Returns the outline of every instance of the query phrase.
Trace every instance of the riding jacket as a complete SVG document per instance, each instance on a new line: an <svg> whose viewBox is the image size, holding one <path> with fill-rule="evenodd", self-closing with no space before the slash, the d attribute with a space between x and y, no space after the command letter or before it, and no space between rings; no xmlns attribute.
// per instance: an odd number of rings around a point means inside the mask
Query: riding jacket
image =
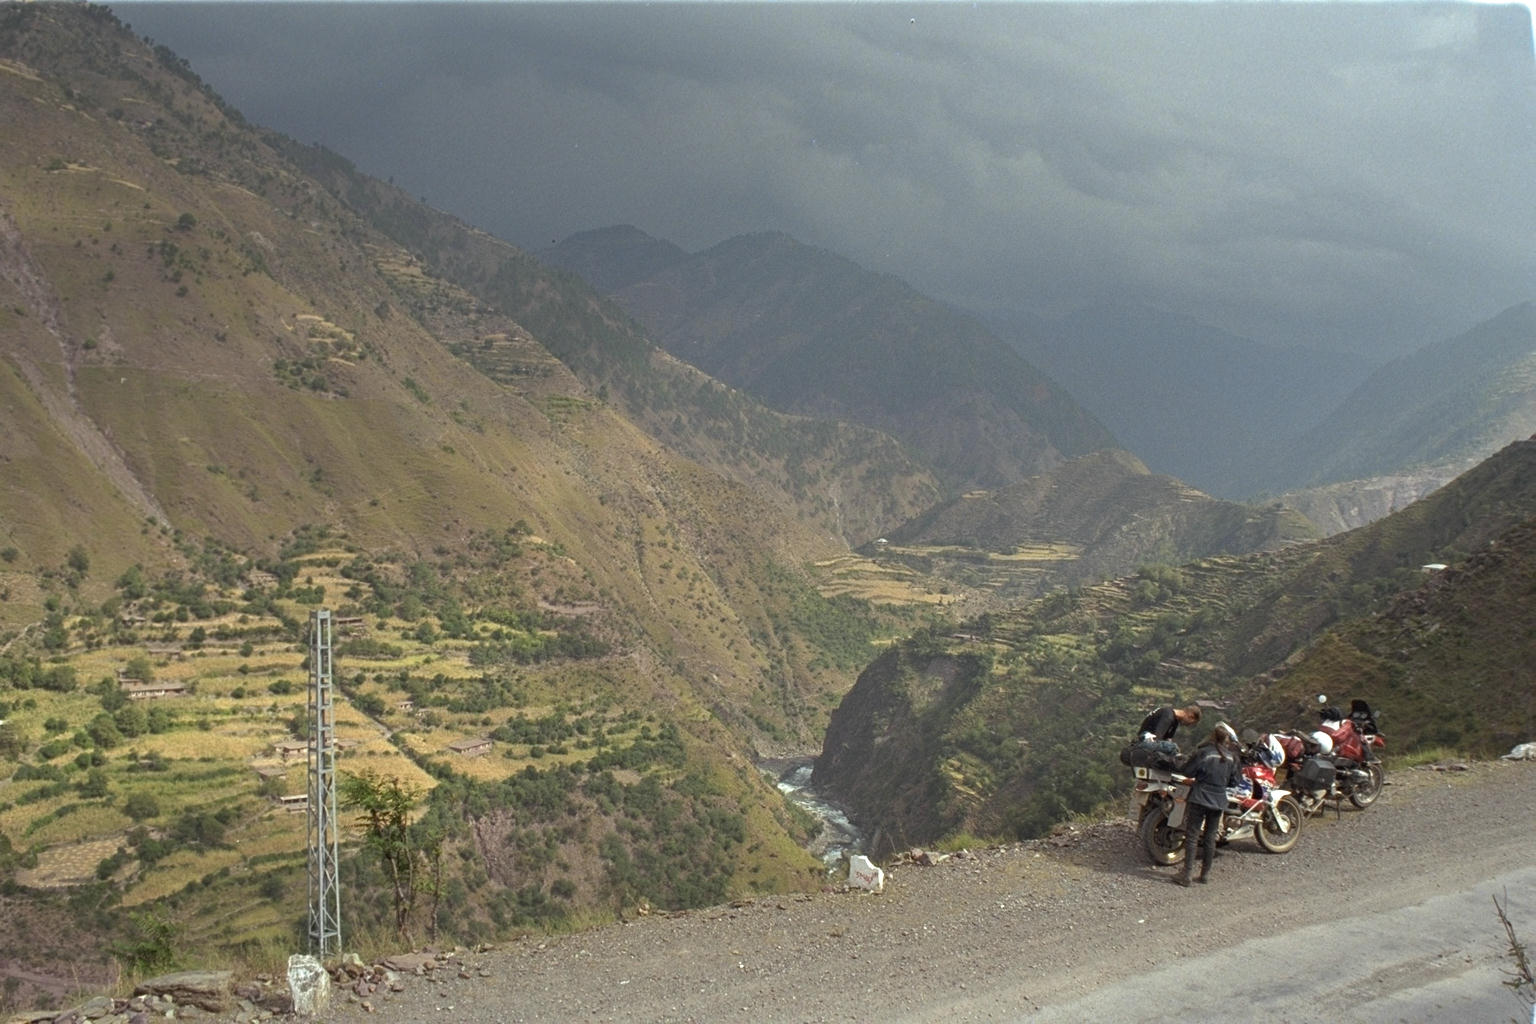
<svg viewBox="0 0 1536 1024"><path fill-rule="evenodd" d="M1181 769L1181 773L1192 776L1194 780L1188 798L1190 804L1213 809L1224 810L1227 805L1227 788L1237 785L1240 775L1238 757L1213 743L1199 747Z"/></svg>

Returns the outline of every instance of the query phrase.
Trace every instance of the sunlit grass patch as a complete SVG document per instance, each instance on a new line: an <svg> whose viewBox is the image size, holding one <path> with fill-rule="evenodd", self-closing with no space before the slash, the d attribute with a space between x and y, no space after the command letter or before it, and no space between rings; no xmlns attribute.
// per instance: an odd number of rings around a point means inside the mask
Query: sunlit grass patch
<svg viewBox="0 0 1536 1024"><path fill-rule="evenodd" d="M271 749L276 733L241 733L223 729L217 732L194 729L181 729L175 731L157 734L145 734L130 741L134 748L146 754L155 754L172 761L192 761L216 753L221 759L234 758L249 758Z"/></svg>
<svg viewBox="0 0 1536 1024"><path fill-rule="evenodd" d="M184 849L173 853L146 870L124 899L124 905L129 906L160 899L182 890L190 881L199 880L224 868L232 868L242 862L243 854L235 849L216 848L207 850ZM302 822L302 816L296 816Z"/></svg>

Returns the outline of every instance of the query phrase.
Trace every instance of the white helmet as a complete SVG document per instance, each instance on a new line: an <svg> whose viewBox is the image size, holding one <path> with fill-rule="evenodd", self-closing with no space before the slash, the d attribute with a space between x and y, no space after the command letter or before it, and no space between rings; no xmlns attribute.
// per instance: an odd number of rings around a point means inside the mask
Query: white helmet
<svg viewBox="0 0 1536 1024"><path fill-rule="evenodd" d="M1285 752L1283 747L1275 736L1267 734L1257 746L1257 753L1261 761L1272 769L1279 768L1285 759Z"/></svg>
<svg viewBox="0 0 1536 1024"><path fill-rule="evenodd" d="M1309 739L1320 748L1320 753L1324 755L1328 755L1332 753L1333 747L1333 739L1325 732L1319 730L1312 733Z"/></svg>

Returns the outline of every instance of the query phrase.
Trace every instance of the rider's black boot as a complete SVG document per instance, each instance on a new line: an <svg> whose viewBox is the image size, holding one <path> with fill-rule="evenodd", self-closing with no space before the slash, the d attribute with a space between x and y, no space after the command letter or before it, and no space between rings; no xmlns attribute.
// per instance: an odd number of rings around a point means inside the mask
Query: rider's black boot
<svg viewBox="0 0 1536 1024"><path fill-rule="evenodd" d="M1191 883L1191 868L1193 859L1193 855L1191 851L1186 851L1186 855L1180 867L1179 874L1174 878L1174 882L1179 885L1185 887L1189 887Z"/></svg>
<svg viewBox="0 0 1536 1024"><path fill-rule="evenodd" d="M1207 850L1202 852L1201 870L1196 880L1200 883L1207 883L1212 861L1211 851Z"/></svg>

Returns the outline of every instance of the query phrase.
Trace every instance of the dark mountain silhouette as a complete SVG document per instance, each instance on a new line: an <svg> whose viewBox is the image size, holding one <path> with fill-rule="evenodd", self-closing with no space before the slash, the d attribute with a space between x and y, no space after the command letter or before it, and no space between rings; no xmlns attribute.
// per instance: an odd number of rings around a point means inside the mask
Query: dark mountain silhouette
<svg viewBox="0 0 1536 1024"><path fill-rule="evenodd" d="M775 233L741 236L661 266L666 243L646 243L631 227L582 234L540 254L545 259L596 279L624 282L610 294L674 355L786 412L864 423L900 439L952 489L1001 486L1050 468L1064 458L1115 445L1112 436L1058 387L973 319L923 296L892 276L873 274L846 259Z"/></svg>

